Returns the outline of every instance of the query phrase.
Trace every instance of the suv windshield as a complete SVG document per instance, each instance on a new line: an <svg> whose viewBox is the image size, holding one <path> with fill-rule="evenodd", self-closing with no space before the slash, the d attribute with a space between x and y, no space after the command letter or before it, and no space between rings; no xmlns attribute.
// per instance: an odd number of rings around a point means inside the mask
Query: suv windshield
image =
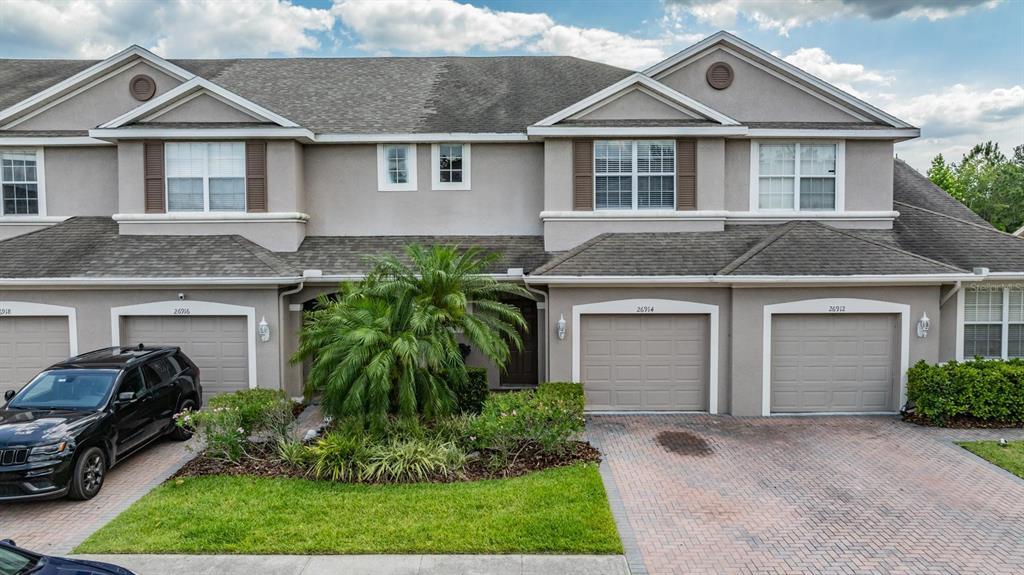
<svg viewBox="0 0 1024 575"><path fill-rule="evenodd" d="M33 409L52 409L93 410L103 406L118 376L118 370L76 369L60 369L43 372L39 375L23 389L8 403L8 408Z"/></svg>

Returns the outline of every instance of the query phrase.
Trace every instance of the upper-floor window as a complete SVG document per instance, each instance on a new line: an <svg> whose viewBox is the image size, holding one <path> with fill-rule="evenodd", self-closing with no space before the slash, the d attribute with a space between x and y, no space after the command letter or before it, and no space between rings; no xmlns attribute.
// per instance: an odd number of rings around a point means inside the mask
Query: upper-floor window
<svg viewBox="0 0 1024 575"><path fill-rule="evenodd" d="M41 199L41 170L38 152L33 151L5 151L0 154L0 190L2 190L1 215L44 215L44 209Z"/></svg>
<svg viewBox="0 0 1024 575"><path fill-rule="evenodd" d="M432 145L432 188L436 190L470 190L470 143L439 143Z"/></svg>
<svg viewBox="0 0 1024 575"><path fill-rule="evenodd" d="M416 177L416 144L379 144L378 149L378 190L383 191L413 191L417 190Z"/></svg>
<svg viewBox="0 0 1024 575"><path fill-rule="evenodd" d="M964 315L964 358L972 358L976 356L1006 359L1024 357L1024 287L1000 287L996 288L965 288Z"/></svg>
<svg viewBox="0 0 1024 575"><path fill-rule="evenodd" d="M594 146L594 163L595 209L622 210L675 209L675 142L671 140L639 140L635 141L619 140L615 141L595 141Z"/></svg>
<svg viewBox="0 0 1024 575"><path fill-rule="evenodd" d="M755 193L756 210L805 211L842 211L842 144L833 142L754 142L752 158L752 189Z"/></svg>
<svg viewBox="0 0 1024 575"><path fill-rule="evenodd" d="M196 212L211 211L242 212L246 211L245 158L245 144L241 142L167 142L165 146L167 209L172 212Z"/></svg>

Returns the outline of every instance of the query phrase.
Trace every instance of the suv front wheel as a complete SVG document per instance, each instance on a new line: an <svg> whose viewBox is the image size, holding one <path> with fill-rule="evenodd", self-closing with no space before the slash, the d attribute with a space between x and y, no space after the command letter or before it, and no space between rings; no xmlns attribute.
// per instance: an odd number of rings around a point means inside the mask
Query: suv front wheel
<svg viewBox="0 0 1024 575"><path fill-rule="evenodd" d="M71 499L82 500L88 500L97 495L102 487L106 472L106 462L104 454L100 448L94 446L86 449L79 455L75 464L68 495Z"/></svg>

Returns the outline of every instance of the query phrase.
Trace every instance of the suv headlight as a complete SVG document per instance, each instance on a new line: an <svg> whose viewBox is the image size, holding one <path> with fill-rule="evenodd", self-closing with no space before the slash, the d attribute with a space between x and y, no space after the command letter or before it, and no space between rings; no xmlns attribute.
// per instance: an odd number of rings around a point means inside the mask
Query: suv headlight
<svg viewBox="0 0 1024 575"><path fill-rule="evenodd" d="M34 447L30 449L28 457L29 462L45 461L59 458L65 455L69 452L71 447L70 443L66 441L57 443Z"/></svg>

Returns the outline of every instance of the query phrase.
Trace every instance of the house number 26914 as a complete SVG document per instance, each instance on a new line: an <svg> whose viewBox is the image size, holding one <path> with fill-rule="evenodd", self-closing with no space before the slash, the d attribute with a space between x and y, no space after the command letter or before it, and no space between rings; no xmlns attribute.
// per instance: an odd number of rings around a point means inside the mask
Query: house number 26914
<svg viewBox="0 0 1024 575"><path fill-rule="evenodd" d="M656 307L647 305L636 306L636 313L654 313Z"/></svg>

